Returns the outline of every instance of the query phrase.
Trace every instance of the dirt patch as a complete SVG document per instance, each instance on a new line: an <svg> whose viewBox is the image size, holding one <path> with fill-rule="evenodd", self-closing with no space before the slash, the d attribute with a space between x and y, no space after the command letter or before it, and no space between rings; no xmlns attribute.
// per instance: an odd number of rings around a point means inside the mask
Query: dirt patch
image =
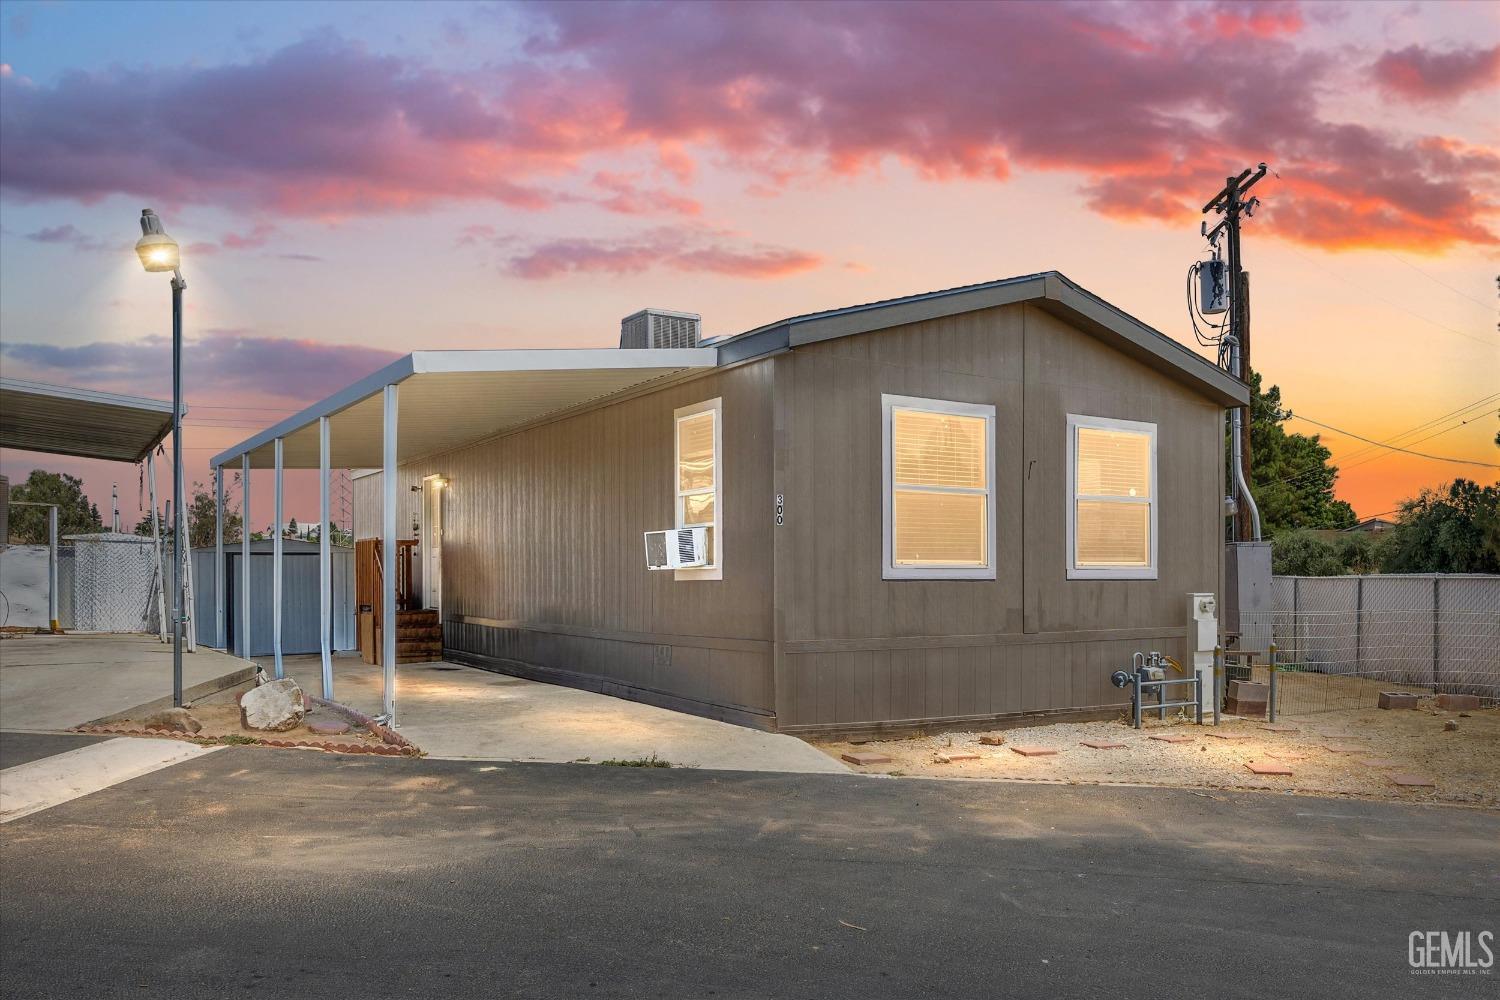
<svg viewBox="0 0 1500 1000"><path fill-rule="evenodd" d="M982 745L986 731L860 743L819 742L814 745L837 759L851 752L882 753L891 762L853 768L861 773L1079 783L1128 783L1221 789L1267 789L1309 794L1457 804L1500 809L1500 709L1484 709L1461 717L1456 712L1439 711L1428 698L1416 710L1394 711L1371 708L1279 718L1297 731L1267 731L1265 720L1225 719L1220 727L1199 727L1185 720L1150 721L1138 732L1122 721L1053 724L1003 731L1004 745ZM1391 780L1398 775L1421 775L1433 779L1433 787L1402 787ZM1249 764L1288 764L1292 775L1256 775ZM1027 756L1012 751L1012 747L1056 749L1054 756ZM1190 741L1175 744L1149 738L1167 733L1190 736ZM1085 741L1125 745L1100 749L1083 745ZM1457 720L1457 731L1444 731L1447 720Z"/></svg>

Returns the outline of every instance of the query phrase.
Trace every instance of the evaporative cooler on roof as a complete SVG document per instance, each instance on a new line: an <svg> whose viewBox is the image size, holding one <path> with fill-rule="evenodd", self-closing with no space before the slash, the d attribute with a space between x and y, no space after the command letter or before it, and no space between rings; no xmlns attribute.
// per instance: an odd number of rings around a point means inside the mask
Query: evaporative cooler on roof
<svg viewBox="0 0 1500 1000"><path fill-rule="evenodd" d="M620 348L625 349L657 349L694 348L699 345L701 318L699 314L656 309L644 309L621 320Z"/></svg>

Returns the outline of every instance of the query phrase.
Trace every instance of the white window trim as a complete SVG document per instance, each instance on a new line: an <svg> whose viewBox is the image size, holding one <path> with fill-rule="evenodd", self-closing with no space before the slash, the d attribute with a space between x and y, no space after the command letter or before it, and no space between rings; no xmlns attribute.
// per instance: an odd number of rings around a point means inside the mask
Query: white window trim
<svg viewBox="0 0 1500 1000"><path fill-rule="evenodd" d="M683 419L710 411L714 414L714 480L713 565L707 567L678 569L674 571L674 581L723 580L723 564L723 446L722 396L711 399L674 410L673 433L674 452L671 493L674 509L674 525L678 528L684 527L682 519L682 492L680 488L680 440L679 425Z"/></svg>
<svg viewBox="0 0 1500 1000"><path fill-rule="evenodd" d="M992 580L996 578L996 520L995 406L889 394L882 394L882 449L883 471L882 505L883 535L882 580L941 579ZM894 473L892 448L893 428L892 411L897 408L972 417L985 418L986 496L986 564L982 566L899 566L894 563Z"/></svg>
<svg viewBox="0 0 1500 1000"><path fill-rule="evenodd" d="M1075 414L1067 415L1067 580L1154 580L1158 578L1159 512L1157 425L1153 423ZM1145 567L1081 567L1077 565L1076 538L1077 488L1076 448L1079 428L1086 428L1143 433L1149 435L1150 497L1142 499L1089 497L1085 499L1127 503L1146 503L1149 509L1150 563Z"/></svg>

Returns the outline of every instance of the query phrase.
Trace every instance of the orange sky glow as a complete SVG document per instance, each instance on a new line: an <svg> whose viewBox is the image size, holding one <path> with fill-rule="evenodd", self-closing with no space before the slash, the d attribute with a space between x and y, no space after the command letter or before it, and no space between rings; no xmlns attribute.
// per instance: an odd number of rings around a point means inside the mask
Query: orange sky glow
<svg viewBox="0 0 1500 1000"><path fill-rule="evenodd" d="M710 335L738 332L787 315L1053 268L1196 350L1183 299L1186 268L1203 254L1199 210L1229 174L1263 160L1271 167L1243 236L1253 291L1253 362L1296 415L1287 429L1320 434L1342 469L1336 492L1367 517L1458 476L1497 483L1500 377L1496 276L1500 259L1500 15L1491 3L1368 5L1227 2L1142 4L520 5L287 5L285 23L267 27L250 4L176 6L11 4L0 34L0 364L5 374L159 396L169 393L167 284L141 273L130 252L140 207L152 204L185 248L189 477L206 482L209 456L411 349L612 346L620 317L647 305L701 312ZM102 509L118 481L127 529L139 515L137 469L6 451L0 465L14 484L36 466L81 474ZM315 519L314 476L289 473L289 513ZM1377 449L1351 435L1395 443L1465 464ZM269 511L270 476L257 477L256 520Z"/></svg>

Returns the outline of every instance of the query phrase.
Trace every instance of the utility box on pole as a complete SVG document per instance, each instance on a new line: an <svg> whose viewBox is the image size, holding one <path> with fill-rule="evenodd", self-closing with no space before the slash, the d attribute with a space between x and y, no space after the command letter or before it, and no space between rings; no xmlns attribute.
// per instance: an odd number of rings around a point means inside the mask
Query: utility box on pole
<svg viewBox="0 0 1500 1000"><path fill-rule="evenodd" d="M1222 314L1229 310L1230 296L1227 275L1227 269L1223 261L1216 257L1199 263L1197 272L1200 284L1199 297L1199 311L1205 316Z"/></svg>
<svg viewBox="0 0 1500 1000"><path fill-rule="evenodd" d="M1271 614L1274 609L1272 595L1271 542L1234 542L1226 546L1224 593L1224 618L1225 648L1265 653L1272 641Z"/></svg>

